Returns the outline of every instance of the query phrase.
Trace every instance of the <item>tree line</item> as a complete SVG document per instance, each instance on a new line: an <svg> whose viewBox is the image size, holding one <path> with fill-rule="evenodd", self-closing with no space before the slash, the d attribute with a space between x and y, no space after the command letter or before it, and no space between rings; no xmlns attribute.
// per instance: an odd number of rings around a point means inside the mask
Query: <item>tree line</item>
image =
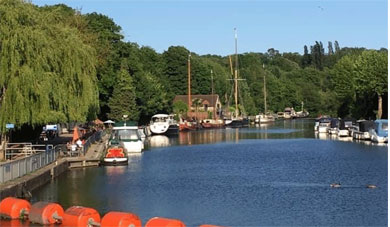
<svg viewBox="0 0 390 227"><path fill-rule="evenodd" d="M192 94L211 94L213 77L214 90L225 106L232 102L232 75L229 56L207 55L199 55L181 46L172 46L162 53L158 53L152 48L125 41L120 26L107 16L97 13L84 14L63 4L39 7L22 0L1 0L0 6L0 130L4 132L6 123L13 123L18 127L25 125L37 126L49 123L93 120L94 118L120 120L125 113L129 119L145 123L156 113L169 113L173 111L172 101L175 95L187 94L187 62L191 53ZM254 115L264 111L263 83L266 76L267 90L267 109L274 112L283 111L286 106L300 110L302 102L312 117L324 114L341 117L372 118L387 116L387 49L369 50L362 48L341 48L337 41L328 42L327 52L321 42L316 41L312 46L303 46L303 54L295 53L280 53L272 47L265 53L247 53L239 54L239 76L245 80L240 81L240 108L249 115Z"/></svg>

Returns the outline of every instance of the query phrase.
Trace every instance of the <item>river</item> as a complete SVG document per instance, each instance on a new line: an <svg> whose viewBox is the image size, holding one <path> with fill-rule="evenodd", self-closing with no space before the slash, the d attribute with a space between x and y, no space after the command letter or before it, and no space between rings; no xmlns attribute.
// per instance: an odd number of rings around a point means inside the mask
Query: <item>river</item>
<svg viewBox="0 0 390 227"><path fill-rule="evenodd" d="M33 196L32 202L39 201L55 201L61 204L65 209L73 205L93 207L103 214L109 211L121 211L132 212L138 215L144 224L151 218L157 216L179 219L189 226L208 224L231 226L312 226L316 225L329 226L387 226L387 147L350 141L339 141L330 137L316 135L313 130L314 121L310 120L277 121L273 124L241 129L225 129L184 132L175 137L170 138L163 136L148 138L148 148L140 155L131 155L128 167L103 167L71 170L44 186L32 192ZM336 182L340 183L342 188L331 188L330 184ZM368 183L377 185L376 189L365 188Z"/></svg>

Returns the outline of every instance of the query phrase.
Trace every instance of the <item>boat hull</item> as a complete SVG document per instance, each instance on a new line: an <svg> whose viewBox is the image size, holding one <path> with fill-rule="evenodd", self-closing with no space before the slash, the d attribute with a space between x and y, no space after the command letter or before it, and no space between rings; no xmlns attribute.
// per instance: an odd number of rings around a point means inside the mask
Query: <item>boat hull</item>
<svg viewBox="0 0 390 227"><path fill-rule="evenodd" d="M225 125L226 127L235 128L248 127L249 125L249 120L247 119L237 120L235 119L233 120L229 123Z"/></svg>
<svg viewBox="0 0 390 227"><path fill-rule="evenodd" d="M103 165L128 165L128 158L124 157L125 158L104 158L103 161Z"/></svg>

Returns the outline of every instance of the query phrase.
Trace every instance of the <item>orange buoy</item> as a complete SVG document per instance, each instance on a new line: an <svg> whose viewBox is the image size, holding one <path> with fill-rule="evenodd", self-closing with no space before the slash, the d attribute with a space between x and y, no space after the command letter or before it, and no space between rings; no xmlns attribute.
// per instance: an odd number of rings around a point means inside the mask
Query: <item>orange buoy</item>
<svg viewBox="0 0 390 227"><path fill-rule="evenodd" d="M146 224L145 227L185 227L185 224L179 220L173 219L163 218L157 217L153 217L155 218L151 218Z"/></svg>
<svg viewBox="0 0 390 227"><path fill-rule="evenodd" d="M126 226L141 227L141 222L140 218L136 215L131 213L119 212L110 212L105 215L104 216L101 221L101 227L110 227L114 226L119 227L123 226L124 227Z"/></svg>
<svg viewBox="0 0 390 227"><path fill-rule="evenodd" d="M66 210L63 217L62 224L63 226L82 227L84 227L94 225L99 225L100 223L100 216L98 212L94 209L80 206L72 206Z"/></svg>
<svg viewBox="0 0 390 227"><path fill-rule="evenodd" d="M27 216L30 210L31 204L26 200L16 198L12 197L7 197L0 202L0 216L5 218L16 219L20 218L23 219Z"/></svg>
<svg viewBox="0 0 390 227"><path fill-rule="evenodd" d="M44 225L59 223L60 223L64 215L64 211L62 207L58 204L57 203L41 202L37 202L32 205L30 211L29 215L29 219L32 223L36 223Z"/></svg>

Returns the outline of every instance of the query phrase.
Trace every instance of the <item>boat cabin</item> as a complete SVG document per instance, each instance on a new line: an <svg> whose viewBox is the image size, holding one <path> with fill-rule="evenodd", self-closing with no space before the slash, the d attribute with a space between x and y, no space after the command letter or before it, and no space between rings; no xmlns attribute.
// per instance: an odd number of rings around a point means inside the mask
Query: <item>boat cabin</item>
<svg viewBox="0 0 390 227"><path fill-rule="evenodd" d="M389 136L388 135L388 120L386 119L379 119L375 121L375 130L378 136L385 137Z"/></svg>

